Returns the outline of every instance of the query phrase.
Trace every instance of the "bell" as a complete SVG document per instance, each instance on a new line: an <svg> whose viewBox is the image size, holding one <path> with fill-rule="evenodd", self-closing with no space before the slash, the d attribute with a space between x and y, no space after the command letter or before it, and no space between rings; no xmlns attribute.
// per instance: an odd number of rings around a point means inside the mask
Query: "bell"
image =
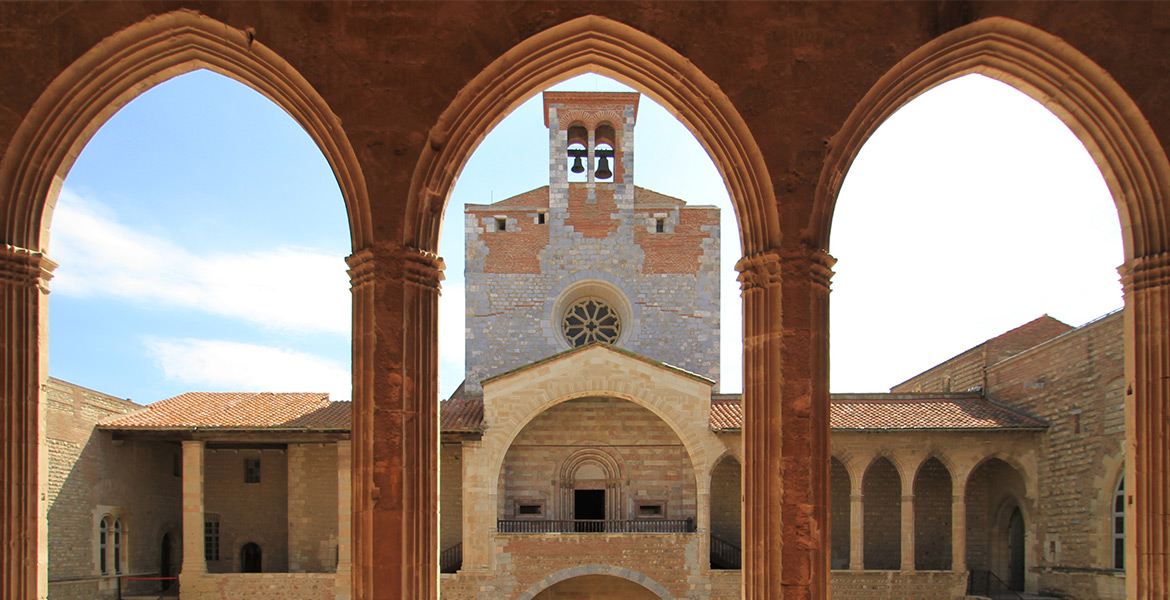
<svg viewBox="0 0 1170 600"><path fill-rule="evenodd" d="M604 154L600 154L598 158L598 166L594 176L599 179L607 179L612 178L613 174L608 165L608 157Z"/></svg>
<svg viewBox="0 0 1170 600"><path fill-rule="evenodd" d="M584 173L585 169L583 165L582 156L578 155L573 158L575 159L571 168L571 172L577 174Z"/></svg>

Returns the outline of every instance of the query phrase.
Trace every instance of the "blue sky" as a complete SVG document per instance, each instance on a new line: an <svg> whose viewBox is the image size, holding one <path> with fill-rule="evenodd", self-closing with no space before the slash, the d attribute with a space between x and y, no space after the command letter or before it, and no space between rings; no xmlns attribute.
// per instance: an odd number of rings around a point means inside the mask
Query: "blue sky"
<svg viewBox="0 0 1170 600"><path fill-rule="evenodd" d="M241 84L202 70L164 82L127 105L98 131L69 173L53 220L50 256L60 262L50 299L50 375L108 393L147 403L192 390L329 391L334 399L348 399L350 301L343 259L349 252L348 229L341 195L326 162L305 132L275 105ZM889 119L863 149L843 185L830 250L839 259L832 297L832 391L880 391L986 339L1047 312L1076 326L1122 305L1116 269L1122 260L1118 219L1098 171L1069 130L1042 106L999 82L972 75L931 90ZM538 95L512 113L485 138L460 175L448 208L440 249L448 266L440 310L440 389L445 396L462 380L462 204L497 201L547 183L547 137ZM636 183L661 192L723 209L723 391L739 391L739 297L732 267L739 254L738 234L723 182L696 140L665 110L643 97L636 132ZM555 89L624 90L620 83L585 75Z"/></svg>

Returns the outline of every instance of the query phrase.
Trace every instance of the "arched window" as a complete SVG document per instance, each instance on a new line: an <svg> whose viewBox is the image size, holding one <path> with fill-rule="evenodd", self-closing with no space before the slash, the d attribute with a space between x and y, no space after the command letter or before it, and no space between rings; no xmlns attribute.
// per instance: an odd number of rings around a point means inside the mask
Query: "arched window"
<svg viewBox="0 0 1170 600"><path fill-rule="evenodd" d="M1112 515L1113 561L1113 569L1125 570L1125 499L1124 476L1119 481L1115 490L1114 497Z"/></svg>
<svg viewBox="0 0 1170 600"><path fill-rule="evenodd" d="M115 519L113 526L113 545L112 549L114 570L115 574L122 574L122 533L123 535L121 519Z"/></svg>
<svg viewBox="0 0 1170 600"><path fill-rule="evenodd" d="M108 575L108 570L107 553L110 524L110 517L103 517L99 525L99 571L101 575Z"/></svg>

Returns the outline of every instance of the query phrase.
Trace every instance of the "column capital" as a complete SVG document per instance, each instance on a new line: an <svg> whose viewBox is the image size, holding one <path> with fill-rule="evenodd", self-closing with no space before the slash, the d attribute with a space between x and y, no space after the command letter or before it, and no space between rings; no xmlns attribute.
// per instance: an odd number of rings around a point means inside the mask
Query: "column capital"
<svg viewBox="0 0 1170 600"><path fill-rule="evenodd" d="M1170 287L1170 251L1132 259L1128 261L1118 269L1125 294L1150 288L1163 287Z"/></svg>
<svg viewBox="0 0 1170 600"><path fill-rule="evenodd" d="M58 264L43 253L7 244L0 247L0 281L20 285L37 286L44 294L49 292L48 285Z"/></svg>
<svg viewBox="0 0 1170 600"><path fill-rule="evenodd" d="M786 270L793 275L804 275L811 283L827 292L830 288L831 279L834 273L832 269L837 260L824 250L807 246L803 246L798 249L782 252L782 261Z"/></svg>
<svg viewBox="0 0 1170 600"><path fill-rule="evenodd" d="M741 291L745 292L757 288L769 287L781 283L781 252L778 248L768 250L743 257L736 263L735 268L739 273L737 279L741 285Z"/></svg>
<svg viewBox="0 0 1170 600"><path fill-rule="evenodd" d="M373 284L379 273L388 273L395 277L400 276L412 284L438 291L443 278L444 262L436 253L407 246L383 242L379 242L365 247L351 254L346 260L351 281L351 289L357 289Z"/></svg>

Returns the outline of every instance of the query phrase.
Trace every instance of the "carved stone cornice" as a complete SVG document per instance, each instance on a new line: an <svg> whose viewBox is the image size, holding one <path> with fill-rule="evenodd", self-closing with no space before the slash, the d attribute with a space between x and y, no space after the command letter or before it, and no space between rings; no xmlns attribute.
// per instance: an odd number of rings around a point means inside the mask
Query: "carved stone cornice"
<svg viewBox="0 0 1170 600"><path fill-rule="evenodd" d="M1135 258L1118 268L1125 293L1135 292L1151 288L1162 287L1170 287L1170 252L1164 252L1150 256Z"/></svg>
<svg viewBox="0 0 1170 600"><path fill-rule="evenodd" d="M779 249L772 249L743 257L736 263L735 268L739 273L737 280L741 283L741 292L747 292L754 289L764 288L779 284L782 280L781 273L781 253Z"/></svg>
<svg viewBox="0 0 1170 600"><path fill-rule="evenodd" d="M0 280L7 284L25 285L38 287L44 294L49 292L48 282L53 276L53 271L57 268L58 264L43 253L5 244L0 250Z"/></svg>
<svg viewBox="0 0 1170 600"><path fill-rule="evenodd" d="M412 284L438 291L443 277L444 262L437 254L420 249L386 243L377 243L359 250L346 258L351 282L351 289L356 290L372 284L380 273L392 278L399 277Z"/></svg>

